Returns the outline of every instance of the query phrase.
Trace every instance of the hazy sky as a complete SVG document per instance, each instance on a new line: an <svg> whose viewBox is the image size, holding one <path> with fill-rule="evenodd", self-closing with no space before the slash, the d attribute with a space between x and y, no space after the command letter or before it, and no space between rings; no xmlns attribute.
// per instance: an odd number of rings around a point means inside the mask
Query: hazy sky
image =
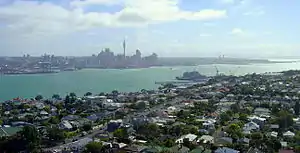
<svg viewBox="0 0 300 153"><path fill-rule="evenodd" d="M269 57L292 56L300 56L300 0L295 0L0 0L0 56L11 56L27 54L38 55L45 53L60 55L87 55L96 54L107 46L117 53L122 53L122 41L126 37L128 48L128 54L132 54L138 47L145 56L155 51L159 56L217 56L221 55L237 57Z"/></svg>

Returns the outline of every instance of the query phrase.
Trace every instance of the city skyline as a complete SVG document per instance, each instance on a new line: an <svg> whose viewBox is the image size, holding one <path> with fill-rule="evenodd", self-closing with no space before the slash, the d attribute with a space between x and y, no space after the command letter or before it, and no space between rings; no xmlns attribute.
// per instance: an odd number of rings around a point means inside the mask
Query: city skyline
<svg viewBox="0 0 300 153"><path fill-rule="evenodd" d="M146 56L154 52L161 57L216 57L223 55L230 57L246 57L250 58L287 57L300 56L299 33L300 22L294 19L295 14L299 13L300 2L295 0L285 3L281 1L235 0L213 0L209 1L177 0L83 0L48 0L42 1L1 0L0 5L0 37L4 39L0 43L0 56L19 56L25 54L37 56L47 53L62 56L88 56L99 52L104 48L109 48L118 55L123 53L122 43L126 38L126 54L133 55L136 49L141 50Z"/></svg>

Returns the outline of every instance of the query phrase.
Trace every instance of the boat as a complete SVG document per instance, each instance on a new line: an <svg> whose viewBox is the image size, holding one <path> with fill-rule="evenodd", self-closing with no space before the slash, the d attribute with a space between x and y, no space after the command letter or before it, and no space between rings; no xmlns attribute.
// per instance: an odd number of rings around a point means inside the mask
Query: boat
<svg viewBox="0 0 300 153"><path fill-rule="evenodd" d="M192 72L184 72L182 76L180 77L176 77L177 80L181 80L194 81L203 81L208 79L208 77L199 73L200 72L194 71L190 71Z"/></svg>

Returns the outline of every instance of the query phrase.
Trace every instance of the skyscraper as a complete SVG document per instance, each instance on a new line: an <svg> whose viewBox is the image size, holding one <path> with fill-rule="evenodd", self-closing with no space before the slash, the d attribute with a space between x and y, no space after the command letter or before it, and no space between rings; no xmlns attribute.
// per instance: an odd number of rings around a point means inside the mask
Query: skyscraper
<svg viewBox="0 0 300 153"><path fill-rule="evenodd" d="M126 55L126 40L124 38L123 45L123 49L124 53L123 54L125 59Z"/></svg>

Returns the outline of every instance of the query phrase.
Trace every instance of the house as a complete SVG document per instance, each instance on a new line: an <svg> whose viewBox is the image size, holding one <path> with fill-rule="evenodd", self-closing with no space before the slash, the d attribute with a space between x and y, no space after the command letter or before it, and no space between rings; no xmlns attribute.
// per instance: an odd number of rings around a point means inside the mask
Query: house
<svg viewBox="0 0 300 153"><path fill-rule="evenodd" d="M107 131L109 132L113 132L120 127L123 122L122 119L118 119L120 120L110 120L107 126Z"/></svg>
<svg viewBox="0 0 300 153"><path fill-rule="evenodd" d="M215 139L215 144L218 145L231 144L232 144L233 141L232 138L228 137L220 137L222 138Z"/></svg>
<svg viewBox="0 0 300 153"><path fill-rule="evenodd" d="M188 135L184 135L180 138L175 141L177 143L183 143L183 140L186 139L187 139L191 142L195 141L197 137L197 135L193 134L186 134Z"/></svg>
<svg viewBox="0 0 300 153"><path fill-rule="evenodd" d="M262 127L263 129L266 120L268 119L265 118L256 116L255 114L254 116L252 116L248 117L249 120L259 125L261 129Z"/></svg>
<svg viewBox="0 0 300 153"><path fill-rule="evenodd" d="M296 134L290 131L288 131L282 134L284 135L282 136L286 137L293 138L295 135Z"/></svg>
<svg viewBox="0 0 300 153"><path fill-rule="evenodd" d="M241 152L227 147L221 147L219 148L218 149L213 152L215 153L239 153Z"/></svg>
<svg viewBox="0 0 300 153"><path fill-rule="evenodd" d="M68 148L73 151L82 152L85 148L85 147L88 143L93 141L93 139L91 138L86 137L88 138L79 139L79 140L74 142L70 144L69 144L67 148Z"/></svg>
<svg viewBox="0 0 300 153"><path fill-rule="evenodd" d="M64 116L61 120L63 121L64 120L69 121L79 119L80 117L76 115L66 115L68 116Z"/></svg>
<svg viewBox="0 0 300 153"><path fill-rule="evenodd" d="M49 113L43 110L40 112L41 117L42 116L48 116L49 114Z"/></svg>
<svg viewBox="0 0 300 153"><path fill-rule="evenodd" d="M242 138L238 140L238 142L244 144L245 145L249 145L250 141L250 139L246 138Z"/></svg>
<svg viewBox="0 0 300 153"><path fill-rule="evenodd" d="M295 151L286 149L281 149L283 150L279 150L279 153L295 153Z"/></svg>
<svg viewBox="0 0 300 153"><path fill-rule="evenodd" d="M286 148L288 146L287 142L283 141L280 141L281 145L282 148Z"/></svg>
<svg viewBox="0 0 300 153"><path fill-rule="evenodd" d="M172 147L171 146L170 151L172 153L189 153L190 149L182 145L177 145Z"/></svg>
<svg viewBox="0 0 300 153"><path fill-rule="evenodd" d="M213 137L209 135L202 135L199 140L199 141L203 141L203 143L208 143L213 144L214 142L214 137Z"/></svg>
<svg viewBox="0 0 300 153"><path fill-rule="evenodd" d="M278 132L273 131L270 133L270 137L271 136L276 138L278 136Z"/></svg>
<svg viewBox="0 0 300 153"><path fill-rule="evenodd" d="M200 147L197 148L192 150L192 151L189 152L191 153L211 153L213 152L209 149L207 149L205 148L200 146Z"/></svg>
<svg viewBox="0 0 300 153"><path fill-rule="evenodd" d="M271 124L270 127L270 129L276 130L279 129L279 125L277 124Z"/></svg>
<svg viewBox="0 0 300 153"><path fill-rule="evenodd" d="M263 108L257 108L254 110L254 114L257 115L268 115L269 116L271 111L269 109Z"/></svg>
<svg viewBox="0 0 300 153"><path fill-rule="evenodd" d="M247 152L248 153L263 153L263 152L256 148L251 147Z"/></svg>
<svg viewBox="0 0 300 153"><path fill-rule="evenodd" d="M22 130L22 128L20 127L0 127L0 137L8 137L14 135L18 132Z"/></svg>
<svg viewBox="0 0 300 153"><path fill-rule="evenodd" d="M259 129L261 127L259 125L251 121L251 122L246 123L243 128L244 131L254 131Z"/></svg>
<svg viewBox="0 0 300 153"><path fill-rule="evenodd" d="M63 121L58 124L60 125L58 125L60 129L71 130L73 128L69 121L65 120L63 120Z"/></svg>

